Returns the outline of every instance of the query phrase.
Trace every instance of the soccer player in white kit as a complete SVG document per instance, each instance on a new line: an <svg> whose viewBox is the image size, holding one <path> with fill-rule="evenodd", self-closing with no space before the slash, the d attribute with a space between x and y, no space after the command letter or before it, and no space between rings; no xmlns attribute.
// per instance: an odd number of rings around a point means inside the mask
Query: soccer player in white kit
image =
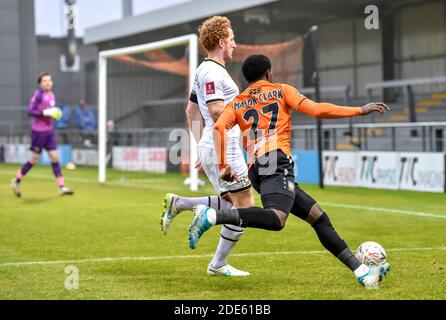
<svg viewBox="0 0 446 320"><path fill-rule="evenodd" d="M213 126L223 111L225 105L239 94L239 89L225 68L225 63L232 59L232 53L236 46L230 20L225 17L215 16L203 22L199 29L200 43L207 52L207 57L196 70L195 80L186 111L189 128L193 128L204 119L205 125L200 138L198 134L194 133L195 138L198 142L200 163L210 181L221 196L211 196L196 198L186 198L169 192L164 199L164 209L161 219L161 230L166 234L170 224L179 213L186 210L192 210L195 205L202 204L219 210L223 209L250 207L254 205L253 193L248 176L248 169L240 145L240 129L238 125L228 132L228 140L227 157L231 167L240 179L231 183L223 181L220 177L219 163L214 152L213 139ZM227 258L231 250L243 234L244 229L238 226L228 225L222 225L219 244L212 260L208 266L207 273L211 275L232 276L249 276L248 272L239 270L228 264Z"/></svg>

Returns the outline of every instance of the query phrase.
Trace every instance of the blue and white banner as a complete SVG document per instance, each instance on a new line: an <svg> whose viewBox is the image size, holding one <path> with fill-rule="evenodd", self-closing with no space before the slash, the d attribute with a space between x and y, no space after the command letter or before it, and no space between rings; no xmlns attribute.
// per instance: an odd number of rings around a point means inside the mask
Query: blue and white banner
<svg viewBox="0 0 446 320"><path fill-rule="evenodd" d="M3 155L5 163L13 163L22 164L30 160L30 155L29 144L6 144L3 148ZM58 145L59 163L64 166L71 161L72 157L71 145ZM51 163L48 153L44 150L41 155L39 164L44 165L50 165Z"/></svg>
<svg viewBox="0 0 446 320"><path fill-rule="evenodd" d="M68 163L72 161L72 149L71 145L61 144L59 144L57 149L59 158L59 162L61 166L65 166ZM44 165L51 165L51 161L47 151L43 149L40 160L39 164Z"/></svg>

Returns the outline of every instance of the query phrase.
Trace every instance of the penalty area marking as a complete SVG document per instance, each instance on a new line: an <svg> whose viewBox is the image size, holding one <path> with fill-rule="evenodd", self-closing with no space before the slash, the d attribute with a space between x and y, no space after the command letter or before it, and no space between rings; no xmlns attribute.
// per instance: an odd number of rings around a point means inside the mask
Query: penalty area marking
<svg viewBox="0 0 446 320"><path fill-rule="evenodd" d="M0 267L13 267L28 266L49 265L68 264L91 263L112 262L135 261L159 261L164 260L187 259L195 259L208 258L213 256L213 254L206 254L202 255L189 255L167 256L137 257L125 257L105 258L89 259L67 260L43 261L15 262L0 264ZM263 252L241 253L233 254L230 256L237 257L264 256L285 255L314 254L325 254L329 252L324 250L317 251L295 251L273 252ZM446 250L446 247L421 247L417 248L394 248L386 249L387 252L400 252L423 251Z"/></svg>

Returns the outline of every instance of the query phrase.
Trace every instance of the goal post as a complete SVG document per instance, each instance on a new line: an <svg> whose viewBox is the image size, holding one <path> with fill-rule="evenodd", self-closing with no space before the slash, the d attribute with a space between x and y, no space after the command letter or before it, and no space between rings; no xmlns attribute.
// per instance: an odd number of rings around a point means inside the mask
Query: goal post
<svg viewBox="0 0 446 320"><path fill-rule="evenodd" d="M188 45L188 64L189 68L188 77L188 91L190 92L194 82L195 73L198 63L198 38L196 34L191 34L140 45L102 51L99 52L98 71L98 179L101 184L107 181L107 84L107 76L108 62L110 58L118 57L124 55L133 55L159 49L165 49L181 45ZM189 159L189 178L190 188L193 192L198 190L198 171L195 167L195 163L198 159L198 146L191 131L189 131L189 142L190 146Z"/></svg>

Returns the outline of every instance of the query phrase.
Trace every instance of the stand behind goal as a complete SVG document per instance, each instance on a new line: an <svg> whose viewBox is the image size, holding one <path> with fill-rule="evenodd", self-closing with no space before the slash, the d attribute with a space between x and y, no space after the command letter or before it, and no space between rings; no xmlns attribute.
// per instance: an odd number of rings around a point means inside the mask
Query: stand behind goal
<svg viewBox="0 0 446 320"><path fill-rule="evenodd" d="M197 36L193 34L141 45L99 52L99 119L98 123L99 147L99 182L130 179L146 184L148 177L151 181L155 173L165 174L171 171L181 171L188 174L186 181L190 186L191 190L196 191L200 181L194 165L198 157L197 145L187 126L185 110L198 62L198 55L205 56L205 52L199 52ZM226 68L242 92L248 86L241 73L241 66L246 57L252 54L266 54L272 61L274 73L274 81L298 85L301 77L300 63L303 44L303 38L299 37L281 43L257 45L251 44L238 44L232 60L226 64Z"/></svg>

